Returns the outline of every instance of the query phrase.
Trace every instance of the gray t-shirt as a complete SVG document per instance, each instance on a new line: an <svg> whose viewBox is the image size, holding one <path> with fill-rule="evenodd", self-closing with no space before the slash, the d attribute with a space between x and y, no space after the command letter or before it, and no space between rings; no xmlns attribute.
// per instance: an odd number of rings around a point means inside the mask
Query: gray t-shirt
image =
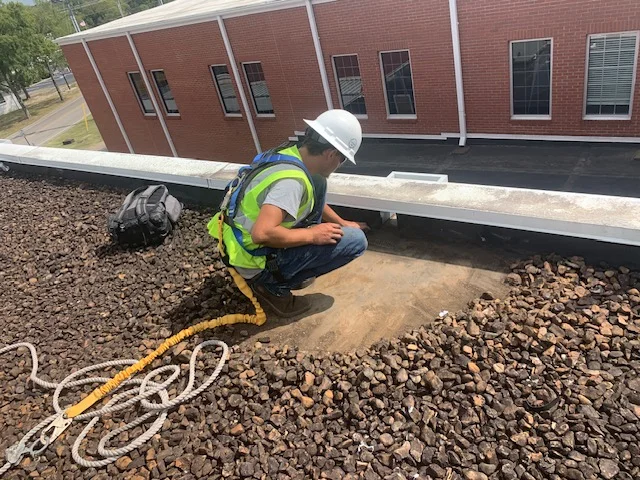
<svg viewBox="0 0 640 480"><path fill-rule="evenodd" d="M261 205L267 204L275 206L283 210L287 213L284 220L286 222L298 220L298 212L302 203L304 192L304 186L300 181L293 179L283 179L275 182L266 189L266 195ZM257 269L251 269L239 267L233 267L246 279L251 279L263 270Z"/></svg>
<svg viewBox="0 0 640 480"><path fill-rule="evenodd" d="M297 220L298 213L304 192L304 187L299 181L292 179L283 179L273 183L269 188L263 203L275 206L287 212L285 222Z"/></svg>

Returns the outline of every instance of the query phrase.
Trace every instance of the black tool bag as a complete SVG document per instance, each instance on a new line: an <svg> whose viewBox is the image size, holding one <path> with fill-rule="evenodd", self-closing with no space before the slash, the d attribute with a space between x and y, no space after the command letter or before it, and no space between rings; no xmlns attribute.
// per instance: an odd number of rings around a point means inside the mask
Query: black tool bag
<svg viewBox="0 0 640 480"><path fill-rule="evenodd" d="M122 206L115 215L110 216L108 220L108 229L114 241L125 246L144 246L161 243L172 230L177 222L183 206L176 198L169 194L168 189L163 185L151 185L136 189L127 196Z"/></svg>

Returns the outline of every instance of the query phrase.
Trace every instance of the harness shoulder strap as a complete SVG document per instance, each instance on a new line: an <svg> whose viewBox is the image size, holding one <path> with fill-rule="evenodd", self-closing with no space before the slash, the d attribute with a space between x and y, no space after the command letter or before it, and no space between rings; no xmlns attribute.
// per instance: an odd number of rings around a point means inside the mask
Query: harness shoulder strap
<svg viewBox="0 0 640 480"><path fill-rule="evenodd" d="M244 244L243 234L233 220L237 211L238 206L244 196L246 189L256 175L265 169L280 164L289 164L302 170L305 174L310 184L313 184L310 173L302 161L295 156L277 153L267 155L263 153L256 156L250 165L240 170L238 176L234 181L230 183L230 188L233 188L232 183L239 180L231 194L226 213L224 212L224 220L231 228L237 242L250 254L254 256L262 256L267 255L273 250L268 247L263 247L256 249L248 249Z"/></svg>
<svg viewBox="0 0 640 480"><path fill-rule="evenodd" d="M255 157L246 174L242 175L242 171L239 172L239 182L231 195L227 210L226 218L231 221L235 216L239 203L244 196L244 192L254 177L265 169L280 164L291 164L301 169L306 175L309 181L312 183L311 176L303 162L294 156L279 154L275 154L268 156L261 154Z"/></svg>

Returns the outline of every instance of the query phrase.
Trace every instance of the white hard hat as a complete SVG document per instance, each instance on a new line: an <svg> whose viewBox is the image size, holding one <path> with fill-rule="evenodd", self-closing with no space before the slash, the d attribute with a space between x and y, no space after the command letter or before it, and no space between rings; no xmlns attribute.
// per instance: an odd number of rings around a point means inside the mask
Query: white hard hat
<svg viewBox="0 0 640 480"><path fill-rule="evenodd" d="M348 159L355 164L355 155L359 148L362 142L362 128L357 118L351 113L345 110L339 109L325 111L314 120L304 120L315 132L332 145Z"/></svg>

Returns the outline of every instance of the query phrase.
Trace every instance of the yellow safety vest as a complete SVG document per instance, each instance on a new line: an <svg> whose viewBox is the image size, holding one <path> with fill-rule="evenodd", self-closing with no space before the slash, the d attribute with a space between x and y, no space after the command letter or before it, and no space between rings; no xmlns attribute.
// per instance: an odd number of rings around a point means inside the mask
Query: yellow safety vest
<svg viewBox="0 0 640 480"><path fill-rule="evenodd" d="M233 222L236 228L241 232L242 244L237 239L232 227L225 222L223 228L223 240L229 263L233 266L249 269L264 269L266 264L266 255L254 255L249 252L261 248L264 246L253 243L250 232L257 219L268 188L275 182L284 179L294 179L302 183L304 187L304 191L301 204L298 210L297 220L284 222L280 225L286 228L292 228L313 210L314 202L314 194L313 185L305 171L289 163L275 163L271 166L266 167L252 178L249 178L249 184L239 202ZM217 213L210 221L207 226L209 233L220 241L218 230L218 220L220 213ZM301 161L301 156L297 147L295 146L282 150L278 153L295 157Z"/></svg>

